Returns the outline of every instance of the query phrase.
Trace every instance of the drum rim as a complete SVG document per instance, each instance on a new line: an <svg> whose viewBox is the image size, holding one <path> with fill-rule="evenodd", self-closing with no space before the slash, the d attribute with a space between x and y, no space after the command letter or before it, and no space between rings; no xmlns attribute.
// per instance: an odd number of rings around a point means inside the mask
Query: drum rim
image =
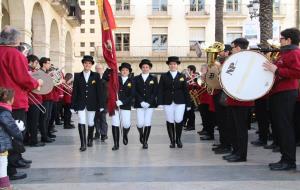
<svg viewBox="0 0 300 190"><path fill-rule="evenodd" d="M269 93L272 89L275 82L275 75L273 72L273 79L271 84L268 90L261 96L257 98L253 99L246 99L248 100L238 98L232 95L225 89L221 79L221 75L223 67L223 66L228 59L232 56L237 54L238 53L234 54L233 54L228 57L222 65L221 71L219 76L219 80L222 87L222 89L226 94L227 95L233 99L243 102L252 101L254 101L263 97L268 94L269 94ZM252 50L243 50L237 53L244 52L254 52L259 54L263 56L268 60L270 61L267 56L266 56L260 52Z"/></svg>

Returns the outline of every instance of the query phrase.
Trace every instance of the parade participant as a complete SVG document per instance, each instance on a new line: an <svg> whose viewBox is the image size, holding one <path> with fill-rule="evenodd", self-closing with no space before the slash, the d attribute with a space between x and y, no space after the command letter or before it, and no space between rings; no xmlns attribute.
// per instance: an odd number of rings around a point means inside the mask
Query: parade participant
<svg viewBox="0 0 300 190"><path fill-rule="evenodd" d="M93 56L85 55L82 60L83 67L84 67L83 71L79 73L75 73L74 78L72 97L72 104L71 108L78 112L79 119L78 126L81 144L80 151L86 151L86 143L88 147L92 147L93 145L94 123L94 119L96 111L98 110L102 111L104 109L103 107L102 92L100 84L100 79L99 75L95 72L91 71L91 68L94 63ZM88 144L86 141L86 131L85 124L89 125L88 126Z"/></svg>
<svg viewBox="0 0 300 190"><path fill-rule="evenodd" d="M45 107L46 111L45 113L40 115L39 121L39 125L41 134L41 141L45 143L50 143L56 140L52 138L57 137L55 136L50 133L49 126L53 106L53 102L54 96L53 98L55 88L53 88L48 94L42 95L43 103L41 104ZM50 58L42 57L39 62L40 66L40 70L48 74L51 66L50 62Z"/></svg>
<svg viewBox="0 0 300 190"><path fill-rule="evenodd" d="M100 77L100 83L102 91L102 94L104 102L104 110L100 112L100 110L96 111L95 118L95 125L96 131L94 139L99 139L101 135L101 139L100 139L103 143L108 138L107 133L108 129L108 125L106 120L107 110L107 102L108 98L107 89L107 82L104 75L106 74L104 71L103 65L99 63L95 66L96 71L99 75Z"/></svg>
<svg viewBox="0 0 300 190"><path fill-rule="evenodd" d="M39 120L40 114L42 114L37 104L42 104L42 95L34 94L36 93L30 93L29 91L29 96L32 96L32 98L29 98L29 108L27 114L27 124L28 128L27 133L29 134L25 136L29 137L28 142L31 147L38 147L45 146L45 143L41 142L38 142L38 136L37 138ZM39 59L37 56L33 55L28 55L27 58L30 71L31 72L36 72L39 64Z"/></svg>
<svg viewBox="0 0 300 190"><path fill-rule="evenodd" d="M195 130L195 107L198 106L198 102L196 100L198 97L192 97L193 96L192 92L195 90L199 89L199 85L197 83L197 79L195 78L196 74L196 68L194 65L190 65L187 67L188 77L187 77L189 93L191 97L192 99L194 98L194 101L191 102L191 110L187 111L186 109L185 111L183 121L183 125L185 126L185 130L189 131L191 130Z"/></svg>
<svg viewBox="0 0 300 190"><path fill-rule="evenodd" d="M7 170L8 160L7 162L8 150L12 150L12 139L13 137L15 141L23 141L23 136L21 131L25 129L24 127L24 123L15 121L13 117L12 116L12 106L14 99L14 92L12 89L8 89L0 87L0 189L8 189L6 190L12 189L10 185L9 177L7 175Z"/></svg>
<svg viewBox="0 0 300 190"><path fill-rule="evenodd" d="M73 82L73 75L70 73L66 73L65 78L66 84L63 88L64 90L63 103L64 113L63 117L64 121L64 129L72 129L76 127L72 124L71 125L71 120L72 114L71 109L72 95L71 97L72 92ZM71 88L67 88L68 85Z"/></svg>
<svg viewBox="0 0 300 190"><path fill-rule="evenodd" d="M16 99L12 105L12 113L15 120L21 120L26 124L26 112L28 109L28 98L27 93L39 88L42 84L42 80L36 80L32 78L28 72L28 63L26 59L22 53L16 48L20 43L20 32L15 29L6 25L0 34L0 76L6 80L0 80L0 86L3 87L13 89L15 92ZM25 149L18 146L24 146L20 143L17 147L13 147L13 149L9 151L8 162L8 174L11 180L16 179L21 179L26 177L26 173L17 173L16 167L28 167L27 163L31 163L31 161L26 159L22 158L21 153L17 151L20 148Z"/></svg>
<svg viewBox="0 0 300 190"><path fill-rule="evenodd" d="M178 72L178 66L180 62L179 58L175 56L170 56L166 62L169 68L168 72L162 74L159 82L158 105L163 105L165 112L167 120L167 129L170 140L170 148L175 148L175 141L178 148L182 148L181 136L183 125L182 120L183 122L183 117L186 106L188 111L191 109L191 102L188 90L186 78L182 73Z"/></svg>
<svg viewBox="0 0 300 190"><path fill-rule="evenodd" d="M134 106L137 110L137 128L139 132L139 139L141 143L142 145L143 143L143 149L147 149L148 148L148 144L147 144L151 129L151 125L152 115L154 110L157 106L157 101L158 83L157 78L150 74L150 71L152 67L152 65L151 61L147 59L143 59L140 63L139 66L142 71L142 73L134 78L135 90L135 102Z"/></svg>
<svg viewBox="0 0 300 190"><path fill-rule="evenodd" d="M227 97L227 101L226 102L228 106L228 123L229 129L231 136L232 142L231 142L233 150L231 154L222 157L229 162L245 162L247 159L248 134L248 120L250 109L254 105L254 101L244 101L244 102L233 99L231 97ZM247 49L249 43L247 39L243 38L236 38L231 44L233 54L241 51Z"/></svg>
<svg viewBox="0 0 300 190"><path fill-rule="evenodd" d="M131 110L132 102L134 95L134 86L133 79L129 77L129 76L132 71L131 65L129 63L123 62L119 68L120 73L121 71L121 76L119 76L119 86L118 99L116 102L116 106L120 108L115 110L115 115L112 116L112 131L114 143L112 150L118 150L119 148L119 136L120 130L119 131L120 124L123 128L123 144L126 145L128 144L128 134L130 129L131 123L130 118L131 120Z"/></svg>
<svg viewBox="0 0 300 190"><path fill-rule="evenodd" d="M270 170L290 170L296 168L296 149L294 125L294 113L298 92L299 84L298 79L300 79L300 52L299 48L300 36L300 31L294 27L281 31L280 43L281 45L279 59L274 64L269 62L264 64L265 69L274 73L275 75L275 81L270 94L270 107L272 124L277 131L280 150L282 156L279 162L269 164Z"/></svg>

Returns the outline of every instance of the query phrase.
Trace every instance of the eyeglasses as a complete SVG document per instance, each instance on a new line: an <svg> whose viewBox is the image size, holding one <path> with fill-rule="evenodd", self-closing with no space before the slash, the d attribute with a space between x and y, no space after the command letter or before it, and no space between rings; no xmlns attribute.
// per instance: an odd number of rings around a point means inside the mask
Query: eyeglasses
<svg viewBox="0 0 300 190"><path fill-rule="evenodd" d="M280 40L287 39L284 37L280 37Z"/></svg>

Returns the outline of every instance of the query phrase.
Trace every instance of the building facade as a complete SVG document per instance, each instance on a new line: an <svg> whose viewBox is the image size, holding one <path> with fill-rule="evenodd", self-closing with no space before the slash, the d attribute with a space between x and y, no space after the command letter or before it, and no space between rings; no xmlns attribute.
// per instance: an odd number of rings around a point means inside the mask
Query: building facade
<svg viewBox="0 0 300 190"><path fill-rule="evenodd" d="M6 25L10 25L18 29L21 33L22 41L32 45L34 54L40 57L45 56L50 58L55 67L64 68L65 72L73 72L73 67L75 55L74 52L75 28L80 26L81 20L81 11L79 5L76 5L76 1L68 0L0 0L0 21L1 29Z"/></svg>
<svg viewBox="0 0 300 190"><path fill-rule="evenodd" d="M195 52L194 43L199 42L208 45L214 43L215 33L215 1L209 0L110 0L117 23L117 28L114 33L118 59L119 63L126 61L133 64L134 72L139 72L138 63L143 58L150 58L154 64L153 72L161 72L167 69L165 62L167 56L173 55L180 56L183 61L182 69L189 64L197 64L201 62L205 62L205 58L198 58ZM75 54L78 63L80 59L84 54L89 54L97 57L100 62L104 62L102 57L101 42L101 30L96 0L79 0L82 11L82 16L83 22L81 28L78 28L76 35L79 40L75 42ZM253 44L259 42L259 27L258 18L250 19L248 7L249 0L225 0L224 9L224 42L229 43L235 38L244 36L250 39ZM273 6L274 14L274 39L279 38L279 31L286 28L297 26L297 0L274 0ZM74 70L78 70L80 65Z"/></svg>

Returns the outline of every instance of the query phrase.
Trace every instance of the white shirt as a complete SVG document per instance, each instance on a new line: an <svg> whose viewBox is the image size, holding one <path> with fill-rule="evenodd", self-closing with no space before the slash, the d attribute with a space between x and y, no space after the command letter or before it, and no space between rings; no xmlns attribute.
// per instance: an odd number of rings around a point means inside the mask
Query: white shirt
<svg viewBox="0 0 300 190"><path fill-rule="evenodd" d="M145 74L142 73L142 77L144 81L144 83L147 79L149 75L149 73Z"/></svg>
<svg viewBox="0 0 300 190"><path fill-rule="evenodd" d="M170 71L171 74L173 79L175 78L178 72L179 71Z"/></svg>
<svg viewBox="0 0 300 190"><path fill-rule="evenodd" d="M86 83L88 82L90 75L91 71L85 72L84 70L83 72Z"/></svg>
<svg viewBox="0 0 300 190"><path fill-rule="evenodd" d="M123 84L127 81L128 77L129 76L125 77L121 77L122 79L122 84Z"/></svg>

